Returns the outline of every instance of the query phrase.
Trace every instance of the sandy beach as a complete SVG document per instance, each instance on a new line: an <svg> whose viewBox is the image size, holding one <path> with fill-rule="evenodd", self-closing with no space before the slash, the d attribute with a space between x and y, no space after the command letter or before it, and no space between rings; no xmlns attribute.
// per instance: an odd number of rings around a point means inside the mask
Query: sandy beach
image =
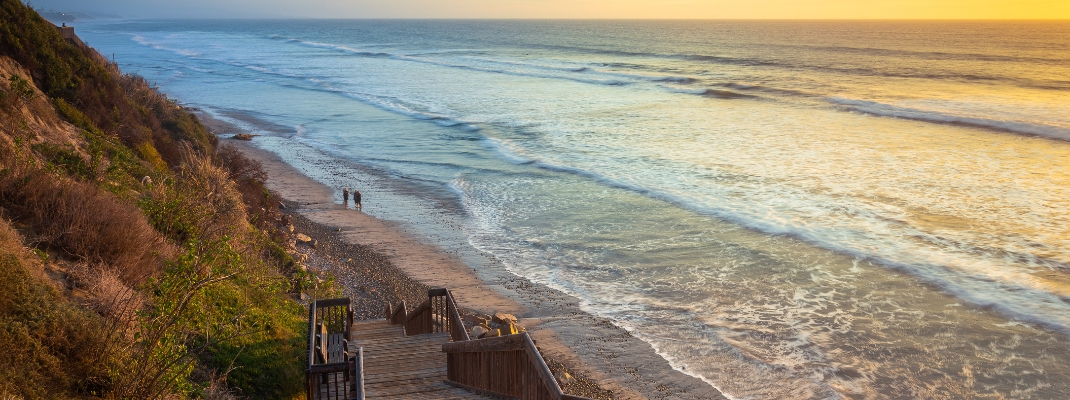
<svg viewBox="0 0 1070 400"><path fill-rule="evenodd" d="M328 244L333 240L343 243L329 248L350 245L368 249L384 257L407 277L385 279L402 280L409 278L424 287L444 287L450 289L461 307L483 314L502 312L515 314L548 359L560 362L583 379L588 377L603 389L612 392L611 397L624 399L663 398L713 399L724 398L715 388L699 379L675 370L649 345L605 319L593 316L583 311L575 298L512 274L504 270L480 270L468 264L458 256L408 232L397 224L381 220L341 204L341 188L331 188L309 177L268 149L259 148L255 142L228 139L234 128L202 116L206 123L220 135L221 139L262 164L269 177L267 186L289 204L288 211L297 213L314 226L303 227L313 237L331 235L335 237L318 239ZM335 268L331 272L352 296L371 297L377 306L399 298L418 296L419 289L401 290L408 292L386 296L382 289L369 289L359 275L372 272L370 268L312 260L308 262L309 268ZM357 257L342 252L337 258ZM363 313L374 315L376 306ZM396 281L386 285L397 287Z"/></svg>

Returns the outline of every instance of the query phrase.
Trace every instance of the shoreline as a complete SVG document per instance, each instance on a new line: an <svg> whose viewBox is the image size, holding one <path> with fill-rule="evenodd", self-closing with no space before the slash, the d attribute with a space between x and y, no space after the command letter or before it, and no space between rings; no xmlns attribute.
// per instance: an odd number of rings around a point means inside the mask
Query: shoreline
<svg viewBox="0 0 1070 400"><path fill-rule="evenodd" d="M268 176L265 186L298 208L286 211L298 213L323 229L337 232L338 239L353 245L364 246L387 257L394 266L409 278L429 287L444 287L450 289L461 307L485 314L504 312L516 315L546 357L560 362L622 399L665 398L723 399L723 395L708 383L672 368L667 360L657 354L652 346L606 319L590 315L580 308L578 299L505 271L479 271L457 255L404 231L399 224L382 220L340 204L340 188L335 190L303 173L270 150L262 148L250 141L234 140L224 133L220 133L220 139L233 146L250 158L260 162ZM236 132L236 128L202 113L202 122L216 132ZM357 288L346 288L351 293Z"/></svg>

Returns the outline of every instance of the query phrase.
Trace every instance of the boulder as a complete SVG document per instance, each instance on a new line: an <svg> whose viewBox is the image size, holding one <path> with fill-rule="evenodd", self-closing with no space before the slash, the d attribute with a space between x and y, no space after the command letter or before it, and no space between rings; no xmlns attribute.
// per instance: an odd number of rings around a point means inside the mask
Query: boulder
<svg viewBox="0 0 1070 400"><path fill-rule="evenodd" d="M482 316L478 315L464 315L463 319L467 322L475 324L480 325L486 324L488 322L486 318Z"/></svg>
<svg viewBox="0 0 1070 400"><path fill-rule="evenodd" d="M313 240L309 236L301 233L297 233L299 234L296 234L296 239L298 242L305 243L309 243Z"/></svg>
<svg viewBox="0 0 1070 400"><path fill-rule="evenodd" d="M504 324L499 330L501 336L508 335L517 334L521 332L520 328L517 324L513 323Z"/></svg>
<svg viewBox="0 0 1070 400"><path fill-rule="evenodd" d="M487 330L481 326L476 326L469 332L469 336L475 338L482 338L487 332Z"/></svg>
<svg viewBox="0 0 1070 400"><path fill-rule="evenodd" d="M518 320L514 315L505 313L495 313L492 318L492 322L504 325L510 323L508 322L516 323Z"/></svg>

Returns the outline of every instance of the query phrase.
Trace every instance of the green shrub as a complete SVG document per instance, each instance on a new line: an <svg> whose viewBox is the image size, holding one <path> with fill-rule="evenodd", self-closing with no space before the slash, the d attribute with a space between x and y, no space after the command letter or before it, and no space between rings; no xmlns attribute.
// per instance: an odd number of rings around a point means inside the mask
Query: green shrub
<svg viewBox="0 0 1070 400"><path fill-rule="evenodd" d="M76 394L99 395L109 387L109 379L102 355L106 346L102 339L103 320L96 315L71 303L59 295L39 270L35 273L34 261L24 256L21 240L5 221L0 220L0 355L0 396L5 393L30 399L71 397Z"/></svg>

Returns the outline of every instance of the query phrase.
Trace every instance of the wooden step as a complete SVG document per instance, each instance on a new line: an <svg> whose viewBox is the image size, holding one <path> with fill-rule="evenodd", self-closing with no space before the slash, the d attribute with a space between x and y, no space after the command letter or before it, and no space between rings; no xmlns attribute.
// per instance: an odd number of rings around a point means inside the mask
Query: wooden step
<svg viewBox="0 0 1070 400"><path fill-rule="evenodd" d="M442 345L449 341L449 333L435 333L409 336L405 336L402 325L390 325L386 319L353 322L350 334L350 353L354 355L357 348L363 348L365 390L367 399L490 399L490 397L474 393L445 384L446 374L446 354L441 351Z"/></svg>

